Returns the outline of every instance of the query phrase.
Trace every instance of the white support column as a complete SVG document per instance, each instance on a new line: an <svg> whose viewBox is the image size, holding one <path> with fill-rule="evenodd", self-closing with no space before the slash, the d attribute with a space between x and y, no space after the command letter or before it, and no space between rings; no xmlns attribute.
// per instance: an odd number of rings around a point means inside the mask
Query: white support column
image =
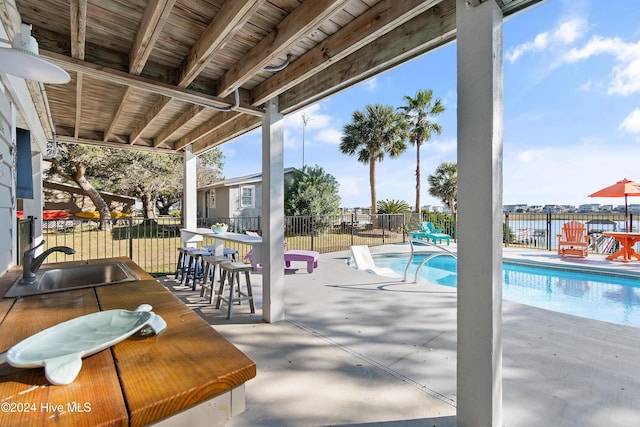
<svg viewBox="0 0 640 427"><path fill-rule="evenodd" d="M457 415L457 427L502 426L502 186L503 118L502 11L494 0L489 0L476 7L469 6L467 0L457 0L457 58L458 116L457 120L458 148L458 274Z"/></svg>
<svg viewBox="0 0 640 427"><path fill-rule="evenodd" d="M44 206L43 181L42 160L42 153L32 153L31 161L32 159L33 191L34 199L23 199L23 207L24 217L33 216L36 218L34 227L35 231L34 241L35 245L39 244L43 237L42 234L42 225L43 227L42 213ZM38 253L42 251L41 248Z"/></svg>
<svg viewBox="0 0 640 427"><path fill-rule="evenodd" d="M285 319L284 294L284 168L283 164L284 136L283 117L278 108L278 101L277 97L266 103L262 124L262 232L263 244L262 249L263 271L262 277L263 283L263 320L270 323Z"/></svg>
<svg viewBox="0 0 640 427"><path fill-rule="evenodd" d="M184 220L184 228L189 229L193 229L197 228L197 156L193 154L191 143L184 148L184 181L182 213ZM196 240L202 240L202 235L197 238L193 238L188 242L184 242L188 246L196 246Z"/></svg>

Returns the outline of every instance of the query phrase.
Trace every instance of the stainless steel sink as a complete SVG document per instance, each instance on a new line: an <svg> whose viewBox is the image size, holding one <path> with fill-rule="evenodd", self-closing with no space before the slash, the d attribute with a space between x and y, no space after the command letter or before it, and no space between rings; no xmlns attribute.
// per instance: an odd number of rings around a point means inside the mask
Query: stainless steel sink
<svg viewBox="0 0 640 427"><path fill-rule="evenodd" d="M74 266L44 270L38 271L36 281L32 284L21 284L20 279L16 281L3 297L15 297L58 292L76 289L121 283L139 280L139 277L122 262L115 262L113 263L103 263Z"/></svg>

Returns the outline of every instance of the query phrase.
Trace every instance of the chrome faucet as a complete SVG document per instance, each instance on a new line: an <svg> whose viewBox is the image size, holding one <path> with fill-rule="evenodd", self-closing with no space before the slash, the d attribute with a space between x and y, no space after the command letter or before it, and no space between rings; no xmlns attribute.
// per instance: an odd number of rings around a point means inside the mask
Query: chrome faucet
<svg viewBox="0 0 640 427"><path fill-rule="evenodd" d="M38 256L34 258L35 251L46 242L43 240L40 244L24 252L23 257L23 277L20 281L21 284L30 284L36 282L36 274L46 257L55 252L62 252L68 255L71 255L75 253L75 249L64 246L56 246L48 249Z"/></svg>

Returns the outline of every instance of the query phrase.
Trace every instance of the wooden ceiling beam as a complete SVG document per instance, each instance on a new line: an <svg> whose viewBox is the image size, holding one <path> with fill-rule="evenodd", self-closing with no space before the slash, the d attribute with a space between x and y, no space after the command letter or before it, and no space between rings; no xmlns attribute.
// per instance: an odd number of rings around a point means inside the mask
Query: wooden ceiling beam
<svg viewBox="0 0 640 427"><path fill-rule="evenodd" d="M406 0L399 2L395 0L383 0L338 31L302 55L286 68L270 77L251 91L253 105L260 105L313 76L402 24L431 8L438 0Z"/></svg>
<svg viewBox="0 0 640 427"><path fill-rule="evenodd" d="M275 58L285 50L293 43L319 26L322 22L335 13L349 1L347 0L314 0L305 2L296 8L278 25L276 29L261 40L219 79L217 92L219 96L227 96L259 72Z"/></svg>
<svg viewBox="0 0 640 427"><path fill-rule="evenodd" d="M140 138L143 132L150 126L153 121L160 113L173 99L165 96L161 96L154 104L151 108L147 110L143 119L138 122L131 132L129 136L130 140L129 141L130 144L134 144L138 138Z"/></svg>
<svg viewBox="0 0 640 427"><path fill-rule="evenodd" d="M158 153L176 154L175 150L169 148L155 147L152 145L134 145L119 143L118 142L104 141L100 138L93 139L85 138L77 138L64 135L59 135L57 138L58 142L75 144L94 145L104 147L123 149L134 149L138 151L144 151Z"/></svg>
<svg viewBox="0 0 640 427"><path fill-rule="evenodd" d="M129 71L131 74L140 75L151 53L164 26L168 19L176 0L151 0L147 2L136 36L129 55Z"/></svg>
<svg viewBox="0 0 640 427"><path fill-rule="evenodd" d="M87 15L87 0L70 0L70 24L71 46L71 56L77 59L84 60L85 56L86 33Z"/></svg>
<svg viewBox="0 0 640 427"><path fill-rule="evenodd" d="M193 143L193 150L194 154L199 154L212 148L220 145L232 139L258 127L262 124L262 119L253 116L243 115L238 115L236 120L234 120L215 131L210 133Z"/></svg>
<svg viewBox="0 0 640 427"><path fill-rule="evenodd" d="M175 150L179 150L192 143L204 137L222 127L226 125L230 122L237 119L240 114L235 112L221 112L186 135L178 140L174 145Z"/></svg>
<svg viewBox="0 0 640 427"><path fill-rule="evenodd" d="M188 89L180 88L173 85L141 76L137 76L121 71L94 64L89 62L77 60L55 52L45 50L41 50L39 54L68 71L83 73L99 79L168 97L178 100L214 109L228 106L234 103L233 97L226 99ZM264 112L261 108L254 107L247 103L249 96L247 91L242 92L240 105L237 111L252 115L261 117Z"/></svg>
<svg viewBox="0 0 640 427"><path fill-rule="evenodd" d="M122 91L122 95L118 103L118 106L112 117L110 123L106 126L103 138L104 141L107 141L113 133L116 125L119 118L122 114L124 110L127 100L131 94L132 90L130 86L125 86Z"/></svg>
<svg viewBox="0 0 640 427"><path fill-rule="evenodd" d="M227 0L191 50L180 69L177 87L186 88L207 65L212 55L231 38L240 27L240 24L246 22L250 16L249 12L254 11L264 0ZM139 123L138 127L131 135L132 143L140 136L141 132L153 122L171 102L165 99L159 99L149 111L153 114L146 114L144 122Z"/></svg>
<svg viewBox="0 0 640 427"><path fill-rule="evenodd" d="M204 70L211 59L246 23L257 10L267 0L226 0L225 2L193 47L181 65L178 82L178 86L186 87Z"/></svg>
<svg viewBox="0 0 640 427"><path fill-rule="evenodd" d="M70 27L71 49L71 56L76 59L85 60L86 35L87 13L87 0L70 0ZM77 72L76 81L75 114L75 123L74 136L77 138L80 132L82 113L83 75Z"/></svg>
<svg viewBox="0 0 640 427"><path fill-rule="evenodd" d="M181 114L177 119L173 120L166 126L162 130L154 139L154 145L159 145L165 142L176 132L190 121L198 117L203 112L207 111L205 108L197 105L191 105L188 109Z"/></svg>
<svg viewBox="0 0 640 427"><path fill-rule="evenodd" d="M146 5L133 45L129 54L129 72L134 75L140 75L144 68L162 30L169 17L176 0L150 0ZM130 135L130 144L134 144L136 140L144 130L148 127L155 116L149 117L149 112L144 116L149 120L145 123L139 123ZM118 120L130 92L130 88L127 88L112 120L112 129ZM105 132L104 138L105 142L109 138L110 133ZM164 105L168 104L167 98L163 97L160 99L166 101Z"/></svg>
<svg viewBox="0 0 640 427"><path fill-rule="evenodd" d="M339 91L405 62L417 56L442 45L454 41L456 32L455 0L445 0L430 9L372 42L349 56L327 68L323 72L280 95L279 102L281 112L286 114L318 101Z"/></svg>

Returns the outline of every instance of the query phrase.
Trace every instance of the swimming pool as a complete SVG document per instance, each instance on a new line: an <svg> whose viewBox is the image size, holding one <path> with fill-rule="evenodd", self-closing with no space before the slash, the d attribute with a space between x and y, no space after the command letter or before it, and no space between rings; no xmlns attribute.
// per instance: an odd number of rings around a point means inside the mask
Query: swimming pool
<svg viewBox="0 0 640 427"><path fill-rule="evenodd" d="M504 259L503 268L503 299L572 315L636 327L640 327L640 278L629 275L584 272L549 266L517 264ZM457 278L456 271L456 259L449 256L438 256L427 261L420 271L419 281L423 281L448 286L456 287ZM374 256L377 266L390 268L403 275L409 258L408 254L387 254L383 256ZM417 267L428 254L416 254L409 269L408 280L412 280Z"/></svg>

